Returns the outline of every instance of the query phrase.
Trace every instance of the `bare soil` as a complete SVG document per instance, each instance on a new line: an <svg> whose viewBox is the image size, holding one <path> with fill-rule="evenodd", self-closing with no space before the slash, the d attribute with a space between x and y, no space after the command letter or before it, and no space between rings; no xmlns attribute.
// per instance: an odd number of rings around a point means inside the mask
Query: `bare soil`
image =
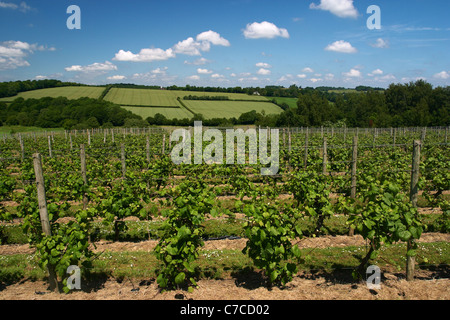
<svg viewBox="0 0 450 320"><path fill-rule="evenodd" d="M284 289L276 287L268 289L259 273L246 273L242 275L232 276L219 280L199 280L197 289L193 293L189 293L185 290L170 291L161 293L154 279L118 279L110 278L82 284L82 290L76 290L68 294L59 294L49 291L47 281L33 281L25 279L19 282L7 286L0 284L0 300L177 300L181 299L202 300L378 300L450 300L450 282L447 266L442 270L416 270L416 280L408 283L404 278L404 273L386 271L382 275L381 289L368 289L365 283L354 281L349 274L348 270L344 271L299 273ZM309 248L343 247L353 245L364 245L365 241L360 235L354 236L328 236L299 240L298 245L302 248ZM100 241L96 243L97 251L152 251L156 245L158 241L145 241L137 243ZM241 249L245 246L247 239L225 240L206 241L204 249L208 250ZM0 249L0 255L5 255L34 252L28 245L2 245ZM450 241L450 234L427 233L422 235L420 242Z"/></svg>

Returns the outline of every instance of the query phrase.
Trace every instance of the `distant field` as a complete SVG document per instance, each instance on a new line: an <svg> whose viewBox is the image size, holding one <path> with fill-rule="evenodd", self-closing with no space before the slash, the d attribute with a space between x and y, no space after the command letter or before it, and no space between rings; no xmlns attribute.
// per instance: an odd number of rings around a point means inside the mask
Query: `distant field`
<svg viewBox="0 0 450 320"><path fill-rule="evenodd" d="M103 87L94 87L76 86L73 87L63 87L42 89L24 92L22 92L15 96L11 97L1 98L0 101L12 101L19 97L26 99L39 99L45 97L65 97L69 99L77 99L83 97L98 99L105 88Z"/></svg>
<svg viewBox="0 0 450 320"><path fill-rule="evenodd" d="M34 127L14 126L0 126L0 134L19 133L19 132L23 133L28 132L45 132L43 131L51 132L64 131L64 129L62 128L44 128Z"/></svg>
<svg viewBox="0 0 450 320"><path fill-rule="evenodd" d="M274 99L276 100L278 104L280 104L284 103L288 104L290 108L292 108L296 109L297 107L297 103L298 99L297 98L281 97L275 97Z"/></svg>
<svg viewBox="0 0 450 320"><path fill-rule="evenodd" d="M183 101L186 106L195 113L201 113L206 119L217 118L230 118L234 117L238 118L242 114L254 110L260 113L264 110L266 114L280 114L282 111L282 109L276 105L272 103L264 102L259 102L225 101Z"/></svg>
<svg viewBox="0 0 450 320"><path fill-rule="evenodd" d="M196 96L225 96L232 100L252 100L267 101L267 98L259 96L252 96L244 94L228 93L206 92L181 91L146 89L115 88L112 88L103 99L123 106L155 106L159 107L170 106L181 106L177 100L178 97L182 98L189 95Z"/></svg>
<svg viewBox="0 0 450 320"><path fill-rule="evenodd" d="M123 108L132 112L135 114L140 115L144 120L148 117L154 117L158 113L162 114L168 119L182 119L186 118L190 119L193 115L185 109L179 108L175 108L153 107L137 107L123 106Z"/></svg>
<svg viewBox="0 0 450 320"><path fill-rule="evenodd" d="M119 105L128 106L156 106L160 107L169 106L175 106L179 107L180 106L177 100L177 96L170 91L143 89L114 88L113 88L112 88L104 98L104 100L112 102Z"/></svg>

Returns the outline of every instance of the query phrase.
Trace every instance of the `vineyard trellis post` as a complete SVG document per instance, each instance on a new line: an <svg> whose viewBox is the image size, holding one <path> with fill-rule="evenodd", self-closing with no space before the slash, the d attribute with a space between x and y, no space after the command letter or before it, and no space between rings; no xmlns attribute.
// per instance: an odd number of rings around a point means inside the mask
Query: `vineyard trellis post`
<svg viewBox="0 0 450 320"><path fill-rule="evenodd" d="M84 184L85 185L87 185L87 176L86 159L85 146L83 143L80 147L81 169L82 176ZM86 210L88 201L86 193L84 193L83 196L83 209Z"/></svg>
<svg viewBox="0 0 450 320"><path fill-rule="evenodd" d="M150 140L148 135L147 134L146 141L146 155L147 161L149 164L150 160Z"/></svg>
<svg viewBox="0 0 450 320"><path fill-rule="evenodd" d="M323 155L322 172L324 174L326 174L327 170L327 139L325 136L323 139Z"/></svg>
<svg viewBox="0 0 450 320"><path fill-rule="evenodd" d="M306 171L307 167L308 150L308 128L306 128L305 143L304 160L304 168Z"/></svg>
<svg viewBox="0 0 450 320"><path fill-rule="evenodd" d="M358 141L358 137L353 135L352 154L351 177L351 192L350 197L354 199L355 197L356 199L356 187L357 181L356 177L357 165L357 157ZM351 226L349 232L349 236L353 236L354 234L354 230Z"/></svg>
<svg viewBox="0 0 450 320"><path fill-rule="evenodd" d="M37 153L33 155L33 161L36 181L37 193L39 207L40 219L43 233L47 236L51 236L51 228L48 215L46 193L45 189L45 185L42 167L42 163L41 154ZM48 263L47 267L49 275L49 282L51 291L59 291L57 277L54 266ZM49 138L50 141L50 135Z"/></svg>
<svg viewBox="0 0 450 320"><path fill-rule="evenodd" d="M418 192L419 170L420 163L421 141L416 139L413 143L413 155L411 177L410 196L410 200L413 206L417 207ZM415 261L415 257L407 254L406 273L406 277L407 281L412 281L414 278ZM407 252L412 248L412 240L407 241Z"/></svg>
<svg viewBox="0 0 450 320"><path fill-rule="evenodd" d="M123 144L121 144L121 156L122 172L122 178L125 179L126 173L126 166L125 149L125 145Z"/></svg>
<svg viewBox="0 0 450 320"><path fill-rule="evenodd" d="M49 134L48 139L48 143L49 153L49 157L52 158L52 144L51 137Z"/></svg>

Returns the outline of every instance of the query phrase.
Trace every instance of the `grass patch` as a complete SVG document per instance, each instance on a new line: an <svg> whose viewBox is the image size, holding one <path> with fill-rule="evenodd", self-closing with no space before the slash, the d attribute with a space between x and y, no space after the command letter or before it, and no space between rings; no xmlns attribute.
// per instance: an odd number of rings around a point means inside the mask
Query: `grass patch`
<svg viewBox="0 0 450 320"><path fill-rule="evenodd" d="M159 266L159 262L153 253L143 252L115 252L105 251L93 261L92 269L83 272L90 278L97 276L103 277L108 276L113 277L118 280L128 279L152 279L156 278ZM251 271L257 271L251 259L238 250L201 250L200 255L193 265L200 279L220 279L232 277ZM299 270L309 272L323 271L327 272L340 271L347 271L350 275L352 269L358 266L367 249L363 246L350 246L342 248L318 248L314 249L306 248L301 250L304 261L299 266ZM39 280L45 279L46 273L38 267L34 254L17 254L19 255L0 256L0 283L6 283L17 282L24 278ZM448 265L450 261L450 243L444 242L420 243L416 260L418 269L430 270L441 265ZM402 243L382 248L378 257L369 263L377 265L383 270L404 272L406 264L406 245Z"/></svg>

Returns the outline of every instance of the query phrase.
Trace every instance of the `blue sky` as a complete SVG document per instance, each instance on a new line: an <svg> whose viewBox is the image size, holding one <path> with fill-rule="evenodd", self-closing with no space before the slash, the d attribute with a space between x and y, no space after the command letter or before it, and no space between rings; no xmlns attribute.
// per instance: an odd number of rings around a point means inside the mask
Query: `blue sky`
<svg viewBox="0 0 450 320"><path fill-rule="evenodd" d="M448 17L450 2L446 0L280 0L276 1L256 0L233 0L155 1L133 0L126 1L86 0L0 0L0 81L50 78L92 84L116 83L120 82L153 85L241 86L296 85L304 87L331 86L353 87L360 85L386 87L391 83L402 83L423 79L437 86L447 86L450 82L450 23ZM66 12L69 5L78 5L81 13L81 29L68 30L66 22L71 15ZM366 12L369 5L378 5L381 13L381 29L368 29L366 21L372 16Z"/></svg>

